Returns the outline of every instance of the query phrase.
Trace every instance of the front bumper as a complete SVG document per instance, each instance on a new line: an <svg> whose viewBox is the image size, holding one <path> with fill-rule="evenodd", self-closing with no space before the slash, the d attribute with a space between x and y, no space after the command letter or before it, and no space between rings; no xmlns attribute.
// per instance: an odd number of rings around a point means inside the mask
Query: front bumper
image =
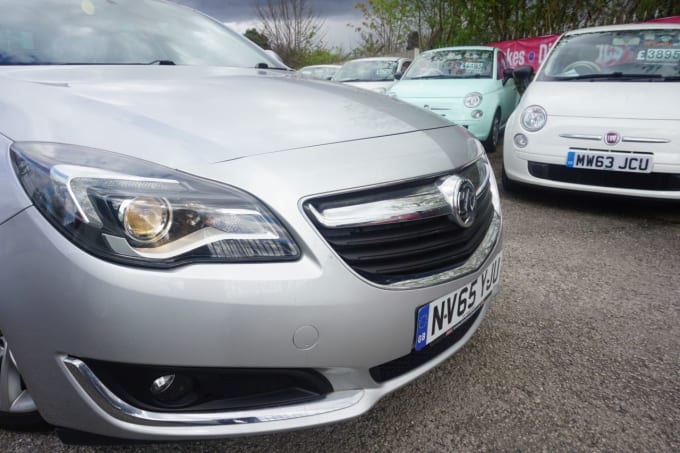
<svg viewBox="0 0 680 453"><path fill-rule="evenodd" d="M471 282L479 271L444 284L413 290L390 290L369 284L352 273L329 252L306 255L296 263L233 265L194 265L168 271L141 270L104 262L81 251L58 233L33 207L0 226L0 238L13 238L12 242L2 240L2 261L15 263L0 274L0 285L5 288L0 315L3 333L10 339L19 368L45 420L55 425L112 437L153 440L196 439L278 431L323 424L354 417L366 412L382 397L439 364L463 346L478 327L489 308L490 299L479 310L479 314L461 339L434 358L393 379L378 384L371 376L370 369L413 352L417 308ZM243 411L179 414L157 413L123 402L87 370L80 358L135 364L189 367L305 368L319 371L331 384L334 391L319 401L298 405ZM311 325L319 334L311 347L296 345L296 332ZM489 262L501 252L500 232L485 262Z"/></svg>
<svg viewBox="0 0 680 453"><path fill-rule="evenodd" d="M654 190L654 180L658 179L664 181L668 178L680 178L680 148L677 133L678 121L644 120L598 119L563 117L550 117L544 129L535 133L526 132L519 124L519 114L513 114L505 130L503 164L506 175L510 180L522 183L556 189L646 198L680 200L680 192L672 180L669 184L669 189ZM590 170L583 171L597 173L602 178L588 177L581 180L601 179L595 184L559 180L567 178L550 177L555 171L565 167L569 149L653 154L654 158L653 172L649 178L649 184L641 183L637 178L626 188L626 177L632 174L619 174L616 184L607 185L613 172ZM634 140L649 140L649 142L622 142L612 147L594 138L601 137L610 130L617 130L624 136L634 137ZM513 138L518 132L528 136L528 146L519 149L515 144ZM541 168L553 167L548 171L540 172ZM654 143L650 141L659 139L660 143ZM530 169L530 164L534 167L533 175ZM638 186L650 186L643 189Z"/></svg>

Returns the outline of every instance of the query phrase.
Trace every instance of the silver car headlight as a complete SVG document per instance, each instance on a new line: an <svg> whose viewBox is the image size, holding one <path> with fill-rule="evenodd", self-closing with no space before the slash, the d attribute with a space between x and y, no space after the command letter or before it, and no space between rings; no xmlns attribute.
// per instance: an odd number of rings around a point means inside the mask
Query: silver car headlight
<svg viewBox="0 0 680 453"><path fill-rule="evenodd" d="M521 119L521 124L524 129L530 132L536 132L540 130L544 127L547 122L547 113L541 106L533 105L526 108L522 114Z"/></svg>
<svg viewBox="0 0 680 453"><path fill-rule="evenodd" d="M476 107L482 103L483 97L481 93L477 92L472 92L467 94L464 98L463 102L466 107L471 108L472 108Z"/></svg>
<svg viewBox="0 0 680 453"><path fill-rule="evenodd" d="M145 161L110 152L63 144L24 142L11 145L12 162L19 180L36 207L58 230L79 247L101 258L125 264L158 267L168 267L197 262L245 262L295 260L300 254L298 246L283 226L265 206L251 195L230 186L202 179Z"/></svg>

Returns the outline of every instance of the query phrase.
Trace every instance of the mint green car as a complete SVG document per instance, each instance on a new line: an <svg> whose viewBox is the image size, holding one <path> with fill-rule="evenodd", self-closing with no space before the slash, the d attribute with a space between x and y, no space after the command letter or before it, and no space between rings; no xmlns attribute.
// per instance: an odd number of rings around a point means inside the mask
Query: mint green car
<svg viewBox="0 0 680 453"><path fill-rule="evenodd" d="M453 47L430 50L419 55L397 83L390 88L389 95L439 114L451 121L465 127L484 144L488 153L496 150L501 130L519 101L520 97L505 56L501 50L491 47L475 46L473 47Z"/></svg>

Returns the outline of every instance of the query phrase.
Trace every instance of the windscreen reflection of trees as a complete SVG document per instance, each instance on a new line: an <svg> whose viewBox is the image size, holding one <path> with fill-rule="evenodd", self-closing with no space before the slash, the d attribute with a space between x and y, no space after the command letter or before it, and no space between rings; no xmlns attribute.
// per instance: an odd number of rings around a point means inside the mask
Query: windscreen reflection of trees
<svg viewBox="0 0 680 453"><path fill-rule="evenodd" d="M258 49L219 23L172 3L158 2L141 2L137 0L91 0L87 2L60 0L45 2L10 0L0 5L0 57L0 64L147 64L161 60L177 64L243 67L253 68L259 63L277 65Z"/></svg>
<svg viewBox="0 0 680 453"><path fill-rule="evenodd" d="M604 75L618 73L622 76L629 75L676 77L680 75L680 31L657 29L643 31L609 32L591 33L566 37L557 43L546 65L543 77L561 77L586 76L590 74Z"/></svg>
<svg viewBox="0 0 680 453"><path fill-rule="evenodd" d="M397 62L375 61L358 61L345 64L335 75L335 80L340 82L355 81L389 81L394 80L394 75L396 71Z"/></svg>
<svg viewBox="0 0 680 453"><path fill-rule="evenodd" d="M487 78L491 78L493 66L493 53L488 51L470 50L463 51L443 51L439 52L435 51L422 55L414 62L413 66L405 75L405 79L430 78L466 78L470 77Z"/></svg>

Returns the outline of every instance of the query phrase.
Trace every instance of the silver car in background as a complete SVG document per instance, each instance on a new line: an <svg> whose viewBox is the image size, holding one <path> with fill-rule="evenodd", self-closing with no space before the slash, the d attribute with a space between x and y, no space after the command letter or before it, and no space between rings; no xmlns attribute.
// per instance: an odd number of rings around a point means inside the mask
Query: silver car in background
<svg viewBox="0 0 680 453"><path fill-rule="evenodd" d="M305 77L312 79L321 80L331 80L334 75L338 70L342 66L338 65L314 65L310 66L307 66L299 69L298 73Z"/></svg>
<svg viewBox="0 0 680 453"><path fill-rule="evenodd" d="M290 74L254 45L207 17L164 1L0 0L0 347L0 425L32 427L44 419L68 440L83 432L117 438L156 440L196 439L279 431L334 422L361 415L387 394L431 369L462 347L479 326L499 288L501 260L501 214L496 183L481 144L464 129L417 108L374 93L305 80Z"/></svg>
<svg viewBox="0 0 680 453"><path fill-rule="evenodd" d="M337 82L347 84L359 88L370 90L382 94L386 94L387 90L397 81L396 75L402 73L407 69L411 62L409 58L389 57L370 57L351 60L345 63L334 75L332 80Z"/></svg>

